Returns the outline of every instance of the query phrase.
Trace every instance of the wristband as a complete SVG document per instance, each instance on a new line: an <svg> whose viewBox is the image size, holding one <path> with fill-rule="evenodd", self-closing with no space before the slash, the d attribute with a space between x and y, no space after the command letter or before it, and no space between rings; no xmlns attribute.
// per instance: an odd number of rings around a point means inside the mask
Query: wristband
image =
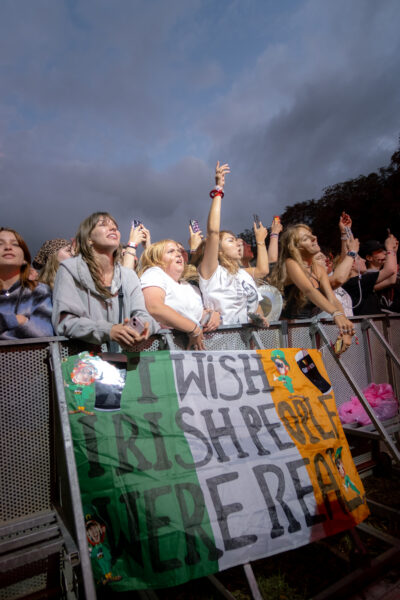
<svg viewBox="0 0 400 600"><path fill-rule="evenodd" d="M389 251L386 251L386 255L395 254L396 254L395 251L391 250L387 250Z"/></svg>
<svg viewBox="0 0 400 600"><path fill-rule="evenodd" d="M131 248L136 249L138 245L137 243L133 242L129 242L127 245Z"/></svg>
<svg viewBox="0 0 400 600"><path fill-rule="evenodd" d="M194 327L191 331L187 332L186 332L189 336L192 335L198 326L197 322Z"/></svg>
<svg viewBox="0 0 400 600"><path fill-rule="evenodd" d="M339 311L335 311L330 315L334 318L340 316L344 316L344 313L338 310Z"/></svg>
<svg viewBox="0 0 400 600"><path fill-rule="evenodd" d="M347 235L342 235L340 239L343 241L347 240L348 239Z"/></svg>
<svg viewBox="0 0 400 600"><path fill-rule="evenodd" d="M215 196L219 195L221 196L221 200L224 196L224 192L220 189L215 188L211 190L209 195L211 196L209 197L213 199Z"/></svg>
<svg viewBox="0 0 400 600"><path fill-rule="evenodd" d="M265 246L265 242L257 242L256 244L261 246Z"/></svg>
<svg viewBox="0 0 400 600"><path fill-rule="evenodd" d="M270 237L279 237L279 234L277 233L272 233L271 232Z"/></svg>
<svg viewBox="0 0 400 600"><path fill-rule="evenodd" d="M191 334L193 338L194 337L199 337L202 333L202 329L199 325L198 328L199 326L199 332L197 334L193 333Z"/></svg>
<svg viewBox="0 0 400 600"><path fill-rule="evenodd" d="M136 253L132 252L128 250L125 250L125 254L128 254L135 257L136 259Z"/></svg>

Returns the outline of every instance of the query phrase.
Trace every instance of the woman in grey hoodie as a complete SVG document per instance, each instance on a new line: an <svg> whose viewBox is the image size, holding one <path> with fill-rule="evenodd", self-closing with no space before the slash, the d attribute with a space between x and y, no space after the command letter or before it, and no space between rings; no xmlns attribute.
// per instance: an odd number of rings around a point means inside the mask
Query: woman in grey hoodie
<svg viewBox="0 0 400 600"><path fill-rule="evenodd" d="M57 334L72 338L78 338L94 344L107 343L111 350L116 350L120 346L126 349L145 339L157 330L158 326L146 310L140 283L135 272L120 265L118 261L120 254L120 234L116 221L107 212L99 212L91 215L80 224L76 238L76 256L61 263L56 276L53 294L53 310L52 323ZM144 325L144 330L140 333L129 324L131 317L139 318Z"/></svg>

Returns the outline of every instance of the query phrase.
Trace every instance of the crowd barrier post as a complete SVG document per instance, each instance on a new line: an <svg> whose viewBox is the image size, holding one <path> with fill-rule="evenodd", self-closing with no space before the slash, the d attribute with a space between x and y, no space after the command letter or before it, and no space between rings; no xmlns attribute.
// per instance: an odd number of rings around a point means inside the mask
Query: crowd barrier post
<svg viewBox="0 0 400 600"><path fill-rule="evenodd" d="M393 442L385 427L377 416L365 397L361 389L350 373L341 362L340 357L337 356L323 327L319 320L314 320L310 326L310 332L313 334L319 334L335 362L358 398L381 438L385 443L394 461L400 466L400 453L396 446ZM385 340L385 348L389 347ZM345 428L345 432L349 429Z"/></svg>
<svg viewBox="0 0 400 600"><path fill-rule="evenodd" d="M80 568L85 596L86 600L96 600L96 593L92 573L85 530L84 518L81 501L80 492L75 460L67 406L65 396L63 376L61 366L60 348L58 342L50 342L50 348L51 364L53 373L57 402L55 402L58 412L59 435L57 438L62 440L63 452L65 459L65 464L59 467L65 468L65 473L67 480L70 499L71 503L65 503L64 510L72 512L70 519L74 526L74 534L78 545L80 558Z"/></svg>

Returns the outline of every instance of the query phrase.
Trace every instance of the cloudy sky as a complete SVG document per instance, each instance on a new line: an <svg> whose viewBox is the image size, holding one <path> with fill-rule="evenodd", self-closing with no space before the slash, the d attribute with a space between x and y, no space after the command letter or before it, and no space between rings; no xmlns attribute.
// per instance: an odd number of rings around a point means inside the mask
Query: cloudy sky
<svg viewBox="0 0 400 600"><path fill-rule="evenodd" d="M34 252L46 238L73 236L80 221L95 210L109 210L116 218L126 239L131 219L138 216L151 230L153 241L167 236L186 241L188 218L197 218L205 227L214 168L217 158L232 165L223 205L223 225L238 232L251 225L251 216L256 211L267 224L289 204L320 196L325 186L386 166L398 144L400 95L400 1L392 0L0 0L0 175L1 223L19 230Z"/></svg>

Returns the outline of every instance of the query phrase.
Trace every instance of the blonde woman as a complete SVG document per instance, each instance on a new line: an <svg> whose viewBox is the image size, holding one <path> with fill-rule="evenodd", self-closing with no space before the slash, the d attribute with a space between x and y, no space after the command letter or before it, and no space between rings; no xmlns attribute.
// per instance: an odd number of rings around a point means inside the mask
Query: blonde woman
<svg viewBox="0 0 400 600"><path fill-rule="evenodd" d="M240 267L241 251L240 242L231 231L224 230L220 231L221 201L224 195L223 190L226 176L230 171L228 164L221 165L218 161L216 168L216 186L210 193L212 200L207 226L207 237L203 245L199 250L204 251L199 267L199 283L205 307L220 311L223 324L229 324L248 323L252 315L257 314L265 326L269 325L264 318L259 302L263 299L257 290L255 278L262 277L268 273L268 257L265 245L266 228L258 238L255 230L258 247L258 264L261 259L265 268L244 269Z"/></svg>
<svg viewBox="0 0 400 600"><path fill-rule="evenodd" d="M282 292L286 301L282 314L282 318L293 319L308 319L323 311L330 313L339 329L339 336L343 341L344 350L351 345L351 337L355 332L353 324L345 317L343 307L334 294L326 271L314 260L320 249L317 239L308 226L304 224L297 224L286 229L282 235L280 253L277 265L271 275L270 282Z"/></svg>
<svg viewBox="0 0 400 600"><path fill-rule="evenodd" d="M200 291L185 280L185 265L180 244L171 239L165 239L153 244L144 251L140 260L139 273L147 310L164 327L169 327L187 333L189 339L188 348L204 349L203 331L208 332L215 330L220 325L220 315L215 311L204 309Z"/></svg>
<svg viewBox="0 0 400 600"><path fill-rule="evenodd" d="M80 224L76 238L75 257L62 261L56 276L53 295L53 324L58 334L73 338L78 338L94 344L108 343L111 350L116 350L120 347L127 348L145 339L157 330L157 326L146 310L139 280L135 272L120 265L118 261L120 256L120 233L116 222L110 214L105 212L98 212L91 215ZM131 326L130 320L132 316L139 317L145 329L140 333Z"/></svg>

